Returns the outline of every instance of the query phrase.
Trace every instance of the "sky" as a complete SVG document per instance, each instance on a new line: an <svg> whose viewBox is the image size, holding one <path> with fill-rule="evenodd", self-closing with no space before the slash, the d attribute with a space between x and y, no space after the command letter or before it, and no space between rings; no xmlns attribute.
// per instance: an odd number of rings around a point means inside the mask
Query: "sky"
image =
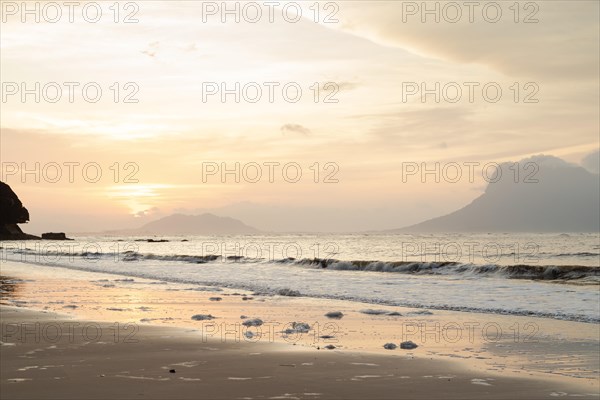
<svg viewBox="0 0 600 400"><path fill-rule="evenodd" d="M171 2L80 2L71 10L61 2L30 2L28 14L20 2L1 1L0 68L2 91L0 118L0 179L12 186L30 212L31 221L25 230L36 234L45 231L89 232L134 227L175 212L192 214L207 212L236 217L264 230L340 232L399 228L453 211L471 202L485 190L483 165L522 160L538 154L554 155L577 165L599 157L599 2L593 1L483 2L474 2L471 9L460 2L353 1L317 2L227 2ZM421 176L422 169L459 165L459 180ZM468 165L475 165L474 179L468 179Z"/></svg>

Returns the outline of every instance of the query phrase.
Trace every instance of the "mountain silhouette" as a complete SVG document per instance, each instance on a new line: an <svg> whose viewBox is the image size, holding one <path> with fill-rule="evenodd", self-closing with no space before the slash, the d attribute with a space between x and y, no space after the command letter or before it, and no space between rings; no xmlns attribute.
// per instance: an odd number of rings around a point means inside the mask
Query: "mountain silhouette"
<svg viewBox="0 0 600 400"><path fill-rule="evenodd" d="M170 235L201 235L224 234L251 234L258 233L258 230L245 224L239 220L227 217L220 217L209 213L205 213L200 215L194 215L174 214L148 223L133 231L136 233L145 234Z"/></svg>
<svg viewBox="0 0 600 400"><path fill-rule="evenodd" d="M497 182L489 183L484 193L467 206L452 213L401 229L392 230L395 232L596 232L600 231L600 176L576 165L570 164L556 157L540 155L519 162L519 175L516 180L514 170L508 168L516 163L501 163L502 176L491 177L491 181L499 178Z"/></svg>

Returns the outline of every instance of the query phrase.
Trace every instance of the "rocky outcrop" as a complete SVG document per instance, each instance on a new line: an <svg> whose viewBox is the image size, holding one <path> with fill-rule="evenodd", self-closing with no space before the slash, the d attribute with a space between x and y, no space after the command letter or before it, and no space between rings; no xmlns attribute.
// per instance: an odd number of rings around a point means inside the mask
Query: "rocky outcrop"
<svg viewBox="0 0 600 400"><path fill-rule="evenodd" d="M42 233L41 239L46 240L73 240L66 237L66 234L63 232L57 233L51 232L47 232L49 233Z"/></svg>
<svg viewBox="0 0 600 400"><path fill-rule="evenodd" d="M3 182L0 182L0 240L21 240L40 239L39 237L27 234L22 231L17 224L29 222L29 213L13 190L8 185Z"/></svg>
<svg viewBox="0 0 600 400"><path fill-rule="evenodd" d="M13 190L8 185L3 182L0 182L0 224L10 224L25 223L29 221L29 213Z"/></svg>

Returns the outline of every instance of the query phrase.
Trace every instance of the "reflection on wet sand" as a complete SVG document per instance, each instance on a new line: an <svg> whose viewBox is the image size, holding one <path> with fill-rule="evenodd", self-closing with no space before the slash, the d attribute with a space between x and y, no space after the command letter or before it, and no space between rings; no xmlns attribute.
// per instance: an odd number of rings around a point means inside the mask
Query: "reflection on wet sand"
<svg viewBox="0 0 600 400"><path fill-rule="evenodd" d="M16 293L19 289L19 285L22 281L18 279L13 278L6 276L0 275L0 304L9 304L5 302L7 299L16 297Z"/></svg>

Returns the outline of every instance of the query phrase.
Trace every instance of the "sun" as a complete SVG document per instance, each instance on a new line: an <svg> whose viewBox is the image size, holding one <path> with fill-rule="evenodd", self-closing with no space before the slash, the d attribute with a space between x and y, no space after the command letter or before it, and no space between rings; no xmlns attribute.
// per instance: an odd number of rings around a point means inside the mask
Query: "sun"
<svg viewBox="0 0 600 400"><path fill-rule="evenodd" d="M108 197L127 207L133 216L138 217L155 208L163 196L162 191L171 187L170 185L162 184L125 184L127 185L114 186L108 187Z"/></svg>

